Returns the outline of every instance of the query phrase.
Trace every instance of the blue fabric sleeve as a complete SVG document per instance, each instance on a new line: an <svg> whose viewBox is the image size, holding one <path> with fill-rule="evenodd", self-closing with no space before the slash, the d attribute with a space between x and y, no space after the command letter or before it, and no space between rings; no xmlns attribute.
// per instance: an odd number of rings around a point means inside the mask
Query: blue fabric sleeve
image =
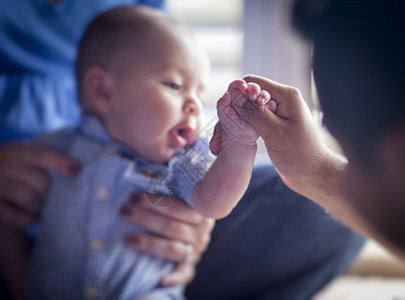
<svg viewBox="0 0 405 300"><path fill-rule="evenodd" d="M0 132L0 142L11 138L31 136L39 133L77 124L79 117L79 111L74 74L74 67L77 45L84 30L93 17L101 12L116 6L141 3L163 9L164 0L62 0L55 4L47 0L14 0L12 1L0 1Z"/></svg>

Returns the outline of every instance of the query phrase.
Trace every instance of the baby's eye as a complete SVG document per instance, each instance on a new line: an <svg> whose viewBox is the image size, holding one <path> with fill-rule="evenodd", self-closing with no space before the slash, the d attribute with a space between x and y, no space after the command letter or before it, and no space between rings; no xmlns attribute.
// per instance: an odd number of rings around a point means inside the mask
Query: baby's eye
<svg viewBox="0 0 405 300"><path fill-rule="evenodd" d="M178 84L173 82L163 82L163 84L170 88L174 90L179 90L181 89L181 85Z"/></svg>

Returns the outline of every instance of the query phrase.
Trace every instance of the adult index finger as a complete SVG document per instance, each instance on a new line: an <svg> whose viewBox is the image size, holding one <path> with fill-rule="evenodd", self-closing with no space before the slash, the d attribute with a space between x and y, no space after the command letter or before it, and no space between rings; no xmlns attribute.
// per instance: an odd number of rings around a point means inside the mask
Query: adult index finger
<svg viewBox="0 0 405 300"><path fill-rule="evenodd" d="M28 164L32 166L47 170L56 172L62 175L69 176L76 176L80 170L80 164L72 159L64 155L58 153L52 150L37 145L31 144L26 144L17 148L18 153L18 157L20 161Z"/></svg>
<svg viewBox="0 0 405 300"><path fill-rule="evenodd" d="M261 88L263 90L265 90L269 92L271 96L271 99L276 101L278 103L284 100L287 90L291 88L291 87L280 83L261 76L249 74L243 77L246 82L250 82L258 84Z"/></svg>
<svg viewBox="0 0 405 300"><path fill-rule="evenodd" d="M310 113L308 106L303 97L301 93L297 88L290 86L282 84L264 77L253 75L247 75L244 79L248 82L254 82L260 85L261 89L269 92L271 96L271 100L275 101L277 103L277 107L276 114L277 116L286 120L297 121L301 120L303 117L307 118Z"/></svg>

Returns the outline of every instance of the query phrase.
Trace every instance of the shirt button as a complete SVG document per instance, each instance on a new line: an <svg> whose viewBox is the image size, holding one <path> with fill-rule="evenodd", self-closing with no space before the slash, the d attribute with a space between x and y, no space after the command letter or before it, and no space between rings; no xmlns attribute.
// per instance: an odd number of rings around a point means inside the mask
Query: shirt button
<svg viewBox="0 0 405 300"><path fill-rule="evenodd" d="M91 248L96 251L101 249L103 246L103 244L101 240L97 239L93 239L92 241L91 239Z"/></svg>
<svg viewBox="0 0 405 300"><path fill-rule="evenodd" d="M99 187L97 191L98 198L102 199L106 198L108 194L108 190L104 187Z"/></svg>
<svg viewBox="0 0 405 300"><path fill-rule="evenodd" d="M93 299L97 297L98 293L98 289L94 287L88 287L87 289L86 287L85 294L88 299Z"/></svg>

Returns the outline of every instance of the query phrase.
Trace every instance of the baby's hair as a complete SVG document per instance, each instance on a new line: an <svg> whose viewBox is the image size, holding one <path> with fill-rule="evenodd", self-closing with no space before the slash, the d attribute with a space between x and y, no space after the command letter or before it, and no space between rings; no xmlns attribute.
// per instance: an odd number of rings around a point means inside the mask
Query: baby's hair
<svg viewBox="0 0 405 300"><path fill-rule="evenodd" d="M182 24L174 18L161 11L142 5L134 5L117 7L102 13L95 17L88 26L81 39L79 46L76 62L76 77L79 96L82 102L84 97L83 88L83 81L86 71L93 66L99 66L108 70L112 58L119 56L121 51L127 44L139 43L139 47L141 47L146 37L150 37L163 30L167 26L178 26Z"/></svg>

